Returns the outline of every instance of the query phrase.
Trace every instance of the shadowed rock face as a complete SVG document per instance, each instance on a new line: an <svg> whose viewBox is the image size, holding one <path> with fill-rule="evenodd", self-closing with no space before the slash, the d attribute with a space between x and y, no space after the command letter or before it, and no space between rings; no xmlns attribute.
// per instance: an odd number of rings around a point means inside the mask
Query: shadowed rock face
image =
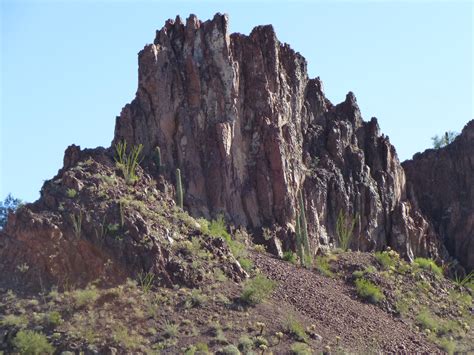
<svg viewBox="0 0 474 355"><path fill-rule="evenodd" d="M123 139L132 144L143 144L145 154L151 155L155 146L160 146L167 176L172 177L175 168L181 168L185 192L185 206L192 214L210 217L222 213L235 223L253 228L270 227L278 238L274 240L278 252L278 240L283 242L283 248L293 247L295 218L298 208L297 195L302 190L313 251L337 242L335 230L337 216L341 212L356 219L352 249L373 250L390 245L409 258L420 255L444 258L446 255L431 225L407 198L404 171L388 138L380 134L376 118L364 123L353 94L349 93L344 102L335 106L324 96L321 80L308 78L305 58L278 41L272 26L258 26L248 36L228 33L228 16L217 14L211 21L202 22L192 15L183 23L178 16L175 21L169 20L157 34L154 43L146 46L139 54L139 82L135 100L124 107L116 122L114 143Z"/></svg>
<svg viewBox="0 0 474 355"><path fill-rule="evenodd" d="M415 155L412 160L404 161L403 166L407 175L407 185L410 193L410 197L418 205L421 210L432 222L438 235L444 243L451 255L456 256L462 265L469 270L474 270L474 120L471 120L464 128L461 134L449 145L440 149L430 149Z"/></svg>

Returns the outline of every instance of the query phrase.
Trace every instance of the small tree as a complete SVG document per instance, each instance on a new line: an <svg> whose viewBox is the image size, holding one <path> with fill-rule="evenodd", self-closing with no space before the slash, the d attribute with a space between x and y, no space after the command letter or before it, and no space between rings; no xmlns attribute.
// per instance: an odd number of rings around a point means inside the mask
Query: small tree
<svg viewBox="0 0 474 355"><path fill-rule="evenodd" d="M441 137L437 135L431 138L433 142L433 146L436 150L437 149L441 148L453 142L455 139L459 134L459 133L451 131L448 131L442 136Z"/></svg>
<svg viewBox="0 0 474 355"><path fill-rule="evenodd" d="M10 212L14 212L17 208L21 206L22 202L19 198L15 198L10 194L8 194L4 201L0 203L0 229L3 229L5 226L7 221L8 215Z"/></svg>

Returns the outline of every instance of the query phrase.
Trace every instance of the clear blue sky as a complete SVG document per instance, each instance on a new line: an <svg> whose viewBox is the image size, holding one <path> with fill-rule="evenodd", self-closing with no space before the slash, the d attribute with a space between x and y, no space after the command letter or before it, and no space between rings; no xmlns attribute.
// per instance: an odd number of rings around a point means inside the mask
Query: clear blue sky
<svg viewBox="0 0 474 355"><path fill-rule="evenodd" d="M265 1L216 2L107 1L39 1L3 0L1 10L1 103L0 200L10 193L29 202L37 199L43 180L51 178L62 165L63 152L68 145L74 143L86 147L109 146L113 136L115 118L123 106L133 99L137 84L137 53L144 45L153 41L156 29L161 29L165 20L179 14L184 18L193 12L201 19L209 19L217 12L229 13L231 31L248 34L255 25L272 23L280 40L288 43L308 60L310 77L321 76L326 94L333 103L341 102L349 90L355 93L365 119L376 116L384 133L389 135L402 161L429 147L433 135L449 130L460 131L466 122L473 118L473 2L340 2L285 2Z"/></svg>

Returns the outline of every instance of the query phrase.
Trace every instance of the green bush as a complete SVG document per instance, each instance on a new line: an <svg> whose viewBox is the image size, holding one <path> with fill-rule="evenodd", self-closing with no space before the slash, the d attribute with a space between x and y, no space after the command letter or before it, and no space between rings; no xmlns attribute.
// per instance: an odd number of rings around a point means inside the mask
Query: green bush
<svg viewBox="0 0 474 355"><path fill-rule="evenodd" d="M238 348L234 345L231 344L226 346L218 352L221 354L224 355L240 355L241 353Z"/></svg>
<svg viewBox="0 0 474 355"><path fill-rule="evenodd" d="M276 286L276 282L275 282L260 274L245 282L240 299L243 302L249 305L255 305L262 302L266 298L269 296Z"/></svg>
<svg viewBox="0 0 474 355"><path fill-rule="evenodd" d="M281 258L285 261L287 261L293 264L296 264L296 254L291 251L285 251L283 254L283 258Z"/></svg>
<svg viewBox="0 0 474 355"><path fill-rule="evenodd" d="M384 269L388 269L391 267L395 267L396 265L396 260L393 259L388 252L376 252L375 255L376 260L379 262Z"/></svg>
<svg viewBox="0 0 474 355"><path fill-rule="evenodd" d="M329 258L326 256L319 256L317 257L316 258L316 270L323 275L327 277L334 277L334 273L332 272L330 267Z"/></svg>
<svg viewBox="0 0 474 355"><path fill-rule="evenodd" d="M377 303L381 301L385 298L382 292L379 287L370 281L362 278L359 278L355 280L356 289L359 296L367 300L372 303Z"/></svg>
<svg viewBox="0 0 474 355"><path fill-rule="evenodd" d="M415 258L414 263L421 268L425 270L429 270L433 272L436 276L442 276L443 272L442 268L437 265L436 264L432 259L418 257L420 258Z"/></svg>
<svg viewBox="0 0 474 355"><path fill-rule="evenodd" d="M92 286L92 287L87 288L74 291L73 296L76 306L81 307L95 302L99 296L99 293L96 288Z"/></svg>
<svg viewBox="0 0 474 355"><path fill-rule="evenodd" d="M422 309L424 310L421 310L416 319L416 323L424 329L428 329L435 332L438 326L438 320L434 318L432 314L426 309Z"/></svg>
<svg viewBox="0 0 474 355"><path fill-rule="evenodd" d="M240 351L244 353L250 353L254 346L254 342L253 341L250 337L246 336L242 336L239 340L239 344L238 347Z"/></svg>
<svg viewBox="0 0 474 355"><path fill-rule="evenodd" d="M67 189L66 193L67 197L72 199L73 198L77 195L77 191L73 188L68 188L70 189Z"/></svg>
<svg viewBox="0 0 474 355"><path fill-rule="evenodd" d="M251 271L253 267L253 263L250 259L246 258L239 258L238 260L241 266L245 271L249 272Z"/></svg>
<svg viewBox="0 0 474 355"><path fill-rule="evenodd" d="M310 347L305 343L300 342L296 342L292 344L290 349L290 353L296 355L312 355L312 352Z"/></svg>
<svg viewBox="0 0 474 355"><path fill-rule="evenodd" d="M48 324L54 327L57 326L62 323L62 319L61 314L57 311L52 311L47 314L46 319Z"/></svg>
<svg viewBox="0 0 474 355"><path fill-rule="evenodd" d="M15 347L21 354L27 355L54 354L55 349L48 341L45 335L33 331L27 330L23 330L18 332L12 342Z"/></svg>
<svg viewBox="0 0 474 355"><path fill-rule="evenodd" d="M297 341L302 342L306 342L308 341L308 337L305 330L303 325L298 321L292 317L289 317L286 321L285 328L288 334L295 338Z"/></svg>

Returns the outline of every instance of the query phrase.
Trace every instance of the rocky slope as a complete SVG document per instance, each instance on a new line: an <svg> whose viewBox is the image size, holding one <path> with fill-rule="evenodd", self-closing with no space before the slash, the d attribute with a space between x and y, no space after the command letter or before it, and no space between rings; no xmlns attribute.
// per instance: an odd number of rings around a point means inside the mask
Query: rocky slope
<svg viewBox="0 0 474 355"><path fill-rule="evenodd" d="M124 139L131 144L143 144L145 154L151 154L157 145L161 148L166 175L173 179L174 169L179 167L183 173L185 188L185 207L194 215L215 216L222 213L235 224L252 228L257 233L263 227L271 228L275 236L273 249L278 252L278 241L283 242L283 249L293 248L296 213L300 210L297 197L300 191L304 198L313 253L320 248L337 243L336 222L340 212L348 219L357 219L352 247L362 250L382 249L389 244L410 259L417 255L445 258L446 254L431 225L416 206L407 199L405 173L388 138L380 133L376 118L364 123L353 94L349 93L344 102L334 106L324 95L321 80L308 78L305 58L277 40L272 26L257 26L248 36L228 33L228 16L217 14L211 21L201 22L193 14L183 23L181 19L169 20L157 34L154 43L146 46L139 54L139 82L135 100L124 107L116 122L114 144Z"/></svg>
<svg viewBox="0 0 474 355"><path fill-rule="evenodd" d="M431 149L415 155L412 160L404 161L403 166L407 176L407 184L410 197L425 215L432 221L436 232L447 248L451 255L455 255L463 266L469 270L474 270L474 120L471 120L464 128L461 134L449 145L440 149Z"/></svg>
<svg viewBox="0 0 474 355"><path fill-rule="evenodd" d="M223 242L202 233L200 224L176 206L166 193L168 183L155 181L141 169L137 167L137 181L132 185L125 180L120 165L113 160L113 152L103 149L83 150L73 145L66 150L63 167L54 178L46 182L41 191L41 198L33 204L26 204L10 215L5 229L0 232L0 287L19 290L36 290L53 286L63 290L73 287L83 287L92 282L102 286L116 285L130 278L138 279L148 274L154 274L154 282L167 286L178 284L193 286L204 283L208 273L216 268L237 281L247 276ZM197 256L189 255L187 250L192 239L203 251Z"/></svg>

